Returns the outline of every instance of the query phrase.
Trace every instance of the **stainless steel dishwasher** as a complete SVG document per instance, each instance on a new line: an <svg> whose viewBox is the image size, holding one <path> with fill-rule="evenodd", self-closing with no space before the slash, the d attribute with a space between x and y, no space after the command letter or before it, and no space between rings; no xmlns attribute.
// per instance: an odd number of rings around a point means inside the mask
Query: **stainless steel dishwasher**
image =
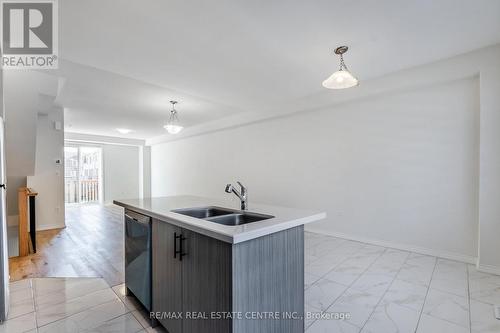
<svg viewBox="0 0 500 333"><path fill-rule="evenodd" d="M150 217L126 209L125 214L125 283L127 290L127 294L132 293L142 304L148 311L151 311L151 301L152 297L151 293L152 277L152 251L151 253L152 241L151 231L152 223Z"/></svg>

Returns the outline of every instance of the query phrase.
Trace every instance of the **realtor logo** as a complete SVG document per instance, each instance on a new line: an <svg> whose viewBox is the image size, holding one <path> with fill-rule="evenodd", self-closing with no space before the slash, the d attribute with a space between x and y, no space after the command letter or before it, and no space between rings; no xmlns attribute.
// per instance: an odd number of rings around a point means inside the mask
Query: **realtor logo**
<svg viewBox="0 0 500 333"><path fill-rule="evenodd" d="M50 69L57 68L57 2L48 0L44 1L25 1L1 0L1 14L2 22L1 26L2 44L2 68L25 68Z"/></svg>

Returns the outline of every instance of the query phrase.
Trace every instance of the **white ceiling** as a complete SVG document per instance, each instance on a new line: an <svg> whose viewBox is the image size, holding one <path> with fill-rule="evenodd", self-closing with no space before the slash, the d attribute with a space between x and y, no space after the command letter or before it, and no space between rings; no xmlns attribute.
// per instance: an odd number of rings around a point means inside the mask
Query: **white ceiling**
<svg viewBox="0 0 500 333"><path fill-rule="evenodd" d="M317 94L342 94L342 91L326 91L320 83L338 67L337 59L331 54L334 47L344 44L351 46L345 58L347 65L363 81L389 73L446 58L500 42L500 0L393 0L361 1L345 0L299 1L286 0L264 1L225 0L211 1L177 1L155 0L140 1L60 0L60 56L65 60L59 73L67 79L58 101L67 108L66 123L71 125L70 131L117 136L116 127L126 127L136 130L128 137L149 138L165 133L162 126L169 109L168 101L173 98L179 99L180 118L188 127L243 113L275 112L294 111L293 103Z"/></svg>
<svg viewBox="0 0 500 333"><path fill-rule="evenodd" d="M176 107L181 116L182 124L187 127L232 115L239 112L239 110L221 103L216 103L182 93L171 89L167 89L123 76L70 62L62 60L59 64L57 75L66 78L58 95L56 102L65 107L65 124L66 130L72 132L98 135L117 136L140 139L149 138L165 134L163 126L168 119L171 108L170 99L179 101ZM120 134L115 128L126 128L134 131L129 134Z"/></svg>

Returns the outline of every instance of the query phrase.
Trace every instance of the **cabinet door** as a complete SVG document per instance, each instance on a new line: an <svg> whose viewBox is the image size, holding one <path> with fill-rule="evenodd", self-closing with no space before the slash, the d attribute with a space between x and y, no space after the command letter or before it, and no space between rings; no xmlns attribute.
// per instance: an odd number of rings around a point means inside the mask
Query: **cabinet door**
<svg viewBox="0 0 500 333"><path fill-rule="evenodd" d="M183 333L222 333L231 332L232 326L231 320L211 319L211 312L231 312L232 292L231 271L231 257L232 245L188 230L183 229L183 249L186 254L182 259L183 290L182 294L183 302L183 312L191 315L191 319L185 318L183 325ZM206 314L209 319L202 319L198 316ZM192 316L199 317L196 319Z"/></svg>
<svg viewBox="0 0 500 333"><path fill-rule="evenodd" d="M181 263L178 253L174 259L175 250L179 248L179 239L174 238L182 233L182 229L165 222L153 219L153 261L153 311L157 314L157 318L162 325L171 333L178 333L182 332L182 318L177 319L172 314L182 313L182 276Z"/></svg>

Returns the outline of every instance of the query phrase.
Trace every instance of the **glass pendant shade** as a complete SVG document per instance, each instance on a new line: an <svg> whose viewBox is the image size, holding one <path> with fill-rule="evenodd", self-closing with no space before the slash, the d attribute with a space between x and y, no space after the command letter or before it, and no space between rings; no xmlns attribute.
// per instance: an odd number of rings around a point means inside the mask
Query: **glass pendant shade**
<svg viewBox="0 0 500 333"><path fill-rule="evenodd" d="M349 50L347 46L341 46L335 49L335 54L340 56L340 63L339 70L335 72L322 83L323 87L330 89L344 89L354 87L359 85L359 80L351 74L344 62L343 55L345 53Z"/></svg>
<svg viewBox="0 0 500 333"><path fill-rule="evenodd" d="M169 119L167 123L164 127L170 135L171 134L177 134L183 130L183 126L179 125L179 120L177 115L177 111L175 109L175 104L177 104L177 101L171 101L172 107L172 108Z"/></svg>
<svg viewBox="0 0 500 333"><path fill-rule="evenodd" d="M331 89L344 89L353 87L358 85L359 83L358 79L353 76L349 71L345 70L340 70L335 72L329 77L323 81L322 85L326 88Z"/></svg>
<svg viewBox="0 0 500 333"><path fill-rule="evenodd" d="M164 125L164 127L170 135L171 134L177 134L182 131L183 127L183 126L172 124L166 124L168 125Z"/></svg>

